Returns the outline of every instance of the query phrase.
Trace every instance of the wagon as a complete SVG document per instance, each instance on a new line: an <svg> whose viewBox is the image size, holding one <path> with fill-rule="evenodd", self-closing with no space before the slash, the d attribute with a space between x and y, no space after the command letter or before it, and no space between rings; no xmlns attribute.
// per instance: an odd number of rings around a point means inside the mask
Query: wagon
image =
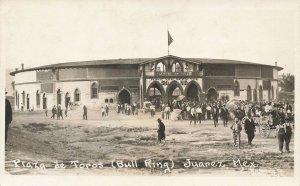
<svg viewBox="0 0 300 186"><path fill-rule="evenodd" d="M276 125L274 125L272 115L269 115L265 116L253 117L253 118L255 125L259 127L259 133L261 137L265 137L265 138L269 137L269 136L271 132L272 131L276 131Z"/></svg>

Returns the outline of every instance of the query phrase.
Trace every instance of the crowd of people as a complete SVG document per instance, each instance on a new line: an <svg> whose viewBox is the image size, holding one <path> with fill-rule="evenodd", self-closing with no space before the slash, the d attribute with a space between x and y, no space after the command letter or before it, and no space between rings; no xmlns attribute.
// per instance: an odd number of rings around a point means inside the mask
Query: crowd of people
<svg viewBox="0 0 300 186"><path fill-rule="evenodd" d="M293 113L293 106L287 102L286 103L278 102L260 102L236 101L229 101L223 100L199 102L197 101L178 101L175 99L170 99L167 103L153 104L149 106L151 116L155 116L156 112L161 112L161 118L164 119L169 120L172 113L177 113L176 118L178 120L188 120L190 125L193 124L200 124L204 120L213 120L214 127L218 127L219 120L222 120L223 126L227 128L229 120L233 120L231 127L234 137L240 137L240 134L243 128L248 138L248 144L252 147L252 142L255 136L256 129L255 125L257 124L253 117L269 116L270 122L269 120L270 126L276 128L280 153L283 152L283 146L285 142L286 150L289 153L289 145L292 133ZM124 103L125 104L118 103L116 109L117 114L134 115L138 115L139 109L139 104L137 103L130 104ZM63 119L63 111L60 105L52 107L52 114L51 118L55 119ZM109 107L107 104L101 107L100 110L102 117L108 116L109 112ZM83 109L83 119L87 121L87 108L84 104ZM65 110L65 118L67 116L68 107Z"/></svg>

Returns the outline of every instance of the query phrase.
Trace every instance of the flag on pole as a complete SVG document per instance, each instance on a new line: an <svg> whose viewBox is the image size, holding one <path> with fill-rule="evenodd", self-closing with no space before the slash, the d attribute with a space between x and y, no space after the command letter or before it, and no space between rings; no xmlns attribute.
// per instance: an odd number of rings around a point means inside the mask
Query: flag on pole
<svg viewBox="0 0 300 186"><path fill-rule="evenodd" d="M173 41L173 39L170 34L168 30L168 47Z"/></svg>

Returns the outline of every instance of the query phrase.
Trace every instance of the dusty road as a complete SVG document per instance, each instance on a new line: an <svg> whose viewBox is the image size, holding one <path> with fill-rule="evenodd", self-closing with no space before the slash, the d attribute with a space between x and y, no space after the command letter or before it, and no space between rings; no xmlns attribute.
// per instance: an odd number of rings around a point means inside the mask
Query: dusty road
<svg viewBox="0 0 300 186"><path fill-rule="evenodd" d="M254 146L248 147L246 134L242 133L242 144L241 149L232 148L232 135L229 127L223 127L220 121L218 128L214 127L212 121L206 121L196 125L189 125L189 121L177 121L163 120L166 126L166 144L163 146L156 143L157 119L159 115L151 118L149 114L134 116L119 115L112 111L108 117L100 117L99 111L89 111L87 121L82 119L82 111L70 111L64 120L54 120L40 112L32 112L14 113L14 120L9 131L8 143L6 147L6 155L5 166L8 174L34 174L57 175L62 174L111 175L207 175L270 176L293 176L294 166L294 140L290 143L291 153L279 153L277 140L272 132L269 138L261 138L257 132L253 142ZM65 167L55 168L55 161L63 163ZM24 162L17 163L18 159ZM125 164L130 167L125 168Z"/></svg>

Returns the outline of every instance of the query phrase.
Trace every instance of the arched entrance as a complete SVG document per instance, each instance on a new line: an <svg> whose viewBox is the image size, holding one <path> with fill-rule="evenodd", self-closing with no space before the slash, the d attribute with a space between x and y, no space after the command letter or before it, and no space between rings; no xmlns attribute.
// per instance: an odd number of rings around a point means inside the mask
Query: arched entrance
<svg viewBox="0 0 300 186"><path fill-rule="evenodd" d="M59 88L57 91L57 105L59 105L60 104L61 106L61 91Z"/></svg>
<svg viewBox="0 0 300 186"><path fill-rule="evenodd" d="M68 108L70 101L70 94L68 91L65 96L65 107Z"/></svg>
<svg viewBox="0 0 300 186"><path fill-rule="evenodd" d="M47 99L45 93L43 95L43 109L46 109L47 107Z"/></svg>
<svg viewBox="0 0 300 186"><path fill-rule="evenodd" d="M213 101L218 99L218 93L215 88L210 88L207 92L207 100L209 101Z"/></svg>
<svg viewBox="0 0 300 186"><path fill-rule="evenodd" d="M253 91L254 102L257 102L257 90L255 88Z"/></svg>
<svg viewBox="0 0 300 186"><path fill-rule="evenodd" d="M196 82L192 81L186 86L185 92L186 98L190 101L198 101L200 100L200 96L201 88Z"/></svg>
<svg viewBox="0 0 300 186"><path fill-rule="evenodd" d="M123 104L125 103L129 104L131 103L130 94L128 90L124 89L120 91L118 95L118 99L122 105Z"/></svg>
<svg viewBox="0 0 300 186"><path fill-rule="evenodd" d="M148 98L149 96L149 101L150 101L157 107L155 108L159 108L161 103L162 103L164 95L165 95L164 89L163 87L159 82L155 81L151 83L148 88L147 92Z"/></svg>
<svg viewBox="0 0 300 186"><path fill-rule="evenodd" d="M247 99L248 101L252 101L251 91L251 87L249 85L247 88Z"/></svg>
<svg viewBox="0 0 300 186"><path fill-rule="evenodd" d="M30 100L29 95L28 93L26 98L27 100L27 107L26 107L28 111L30 107Z"/></svg>
<svg viewBox="0 0 300 186"><path fill-rule="evenodd" d="M166 90L167 96L168 96L168 100L175 99L180 95L184 94L183 93L183 90L180 84L176 81L172 81L168 86Z"/></svg>

